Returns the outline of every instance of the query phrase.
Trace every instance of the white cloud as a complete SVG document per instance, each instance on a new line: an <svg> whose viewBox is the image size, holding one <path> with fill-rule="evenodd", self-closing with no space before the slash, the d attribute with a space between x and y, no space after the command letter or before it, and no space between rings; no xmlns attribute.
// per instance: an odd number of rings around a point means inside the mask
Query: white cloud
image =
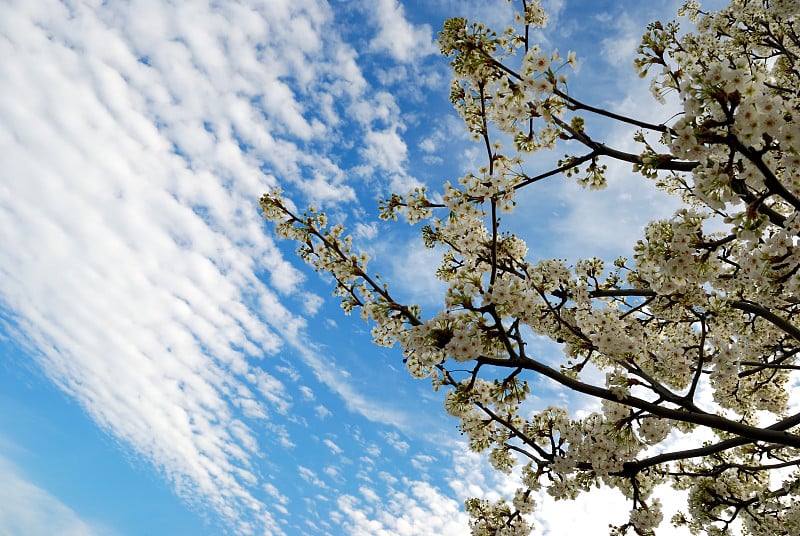
<svg viewBox="0 0 800 536"><path fill-rule="evenodd" d="M44 536L55 534L66 536L111 536L116 533L110 529L86 521L58 498L28 480L11 462L0 456L0 533L9 535Z"/></svg>
<svg viewBox="0 0 800 536"><path fill-rule="evenodd" d="M343 480L341 475L341 471L340 467L333 465L328 465L322 470L326 475L335 481L341 483Z"/></svg>
<svg viewBox="0 0 800 536"><path fill-rule="evenodd" d="M365 240L372 240L377 236L378 232L378 228L376 223L372 223L366 224L361 222L357 222L354 227L354 237Z"/></svg>
<svg viewBox="0 0 800 536"><path fill-rule="evenodd" d="M317 405L314 409L314 410L319 419L324 419L331 416L332 412L326 407L322 405Z"/></svg>
<svg viewBox="0 0 800 536"><path fill-rule="evenodd" d="M412 457L411 462L412 466L421 471L426 469L437 459L432 456L424 454L417 454Z"/></svg>
<svg viewBox="0 0 800 536"><path fill-rule="evenodd" d="M436 0L442 5L444 13L453 14L457 14L472 21L479 21L496 30L500 30L506 27L513 18L513 14L517 9L517 5L511 3L501 2L487 2L484 0Z"/></svg>
<svg viewBox="0 0 800 536"><path fill-rule="evenodd" d="M403 429L413 428L411 416L397 407L390 407L366 396L357 390L349 380L347 371L331 365L330 358L322 359L320 355L322 349L317 345L296 334L287 335L287 341L312 371L317 379L340 397L348 409L363 416L371 421L397 427ZM331 415L330 410L319 404L315 409L317 416L323 419Z"/></svg>
<svg viewBox="0 0 800 536"><path fill-rule="evenodd" d="M403 165L407 156L407 146L395 128L378 131L369 131L366 136L363 152L363 159L370 162L377 168L385 171L396 172L402 172L404 169Z"/></svg>
<svg viewBox="0 0 800 536"><path fill-rule="evenodd" d="M433 137L429 137L422 140L419 144L419 148L424 152L430 154L435 152L438 148L437 140Z"/></svg>
<svg viewBox="0 0 800 536"><path fill-rule="evenodd" d="M302 394L304 399L304 400L311 401L315 400L315 396L313 391L310 387L306 386L300 386L298 388Z"/></svg>
<svg viewBox="0 0 800 536"><path fill-rule="evenodd" d="M393 488L386 494L387 499L377 502L378 497L371 488L363 487L359 490L368 504L364 504L359 498L351 495L344 495L338 499L337 505L342 517L341 524L347 534L355 536L411 536L422 535L453 536L465 534L467 530L467 517L458 502L445 495L437 488L426 482L405 479L398 482L399 489Z"/></svg>
<svg viewBox="0 0 800 536"><path fill-rule="evenodd" d="M396 450L402 454L406 453L410 447L409 443L401 439L399 434L395 432L381 432L381 436L384 438L388 445L392 446Z"/></svg>
<svg viewBox="0 0 800 536"><path fill-rule="evenodd" d="M329 439L324 439L323 442L331 451L334 455L338 455L342 453L343 449L336 444L336 443Z"/></svg>
<svg viewBox="0 0 800 536"><path fill-rule="evenodd" d="M412 62L422 57L436 53L437 49L433 42L431 27L427 25L415 26L406 19L404 7L396 0L377 0L377 2L368 2L366 7L373 16L378 25L378 34L370 41L370 48L377 51L387 52L396 60L402 62Z"/></svg>
<svg viewBox="0 0 800 536"><path fill-rule="evenodd" d="M316 314L324 303L324 299L318 295L313 293L307 292L301 293L302 307L304 313L308 316L312 316Z"/></svg>
<svg viewBox="0 0 800 536"><path fill-rule="evenodd" d="M282 532L277 516L258 496L256 461L264 457L254 422L286 414L292 403L273 362L257 359L280 351L286 338L297 344L306 320L285 307L277 293L303 296L305 315L319 307L318 299L298 291L303 280L266 233L254 201L279 181L304 189L310 199L331 202L353 198L343 171L326 155L352 99L368 100L370 91L355 60L355 52L326 27L332 16L326 4L312 0L178 5L148 0L98 5L45 1L6 4L0 24L3 92L0 102L0 158L4 163L0 188L0 302L13 313L39 353L41 367L100 425L163 473L183 499L201 509L212 508L233 532ZM405 149L390 144L384 155L387 165L401 165ZM277 441L287 449L294 444L286 427L270 423ZM314 94L335 95L339 101L318 112ZM353 396L352 407L383 416L371 403ZM320 405L320 418L331 413Z"/></svg>
<svg viewBox="0 0 800 536"><path fill-rule="evenodd" d="M603 53L602 57L607 63L616 67L622 65L627 66L631 65L635 56L637 47L641 41L642 27L638 22L631 19L625 12L622 12L609 21L602 23L608 26L611 22L617 33L612 32L610 36L602 40L601 45Z"/></svg>
<svg viewBox="0 0 800 536"><path fill-rule="evenodd" d="M380 502L380 498L376 492L373 489L366 486L360 486L359 491L366 500L371 503L376 503Z"/></svg>
<svg viewBox="0 0 800 536"><path fill-rule="evenodd" d="M400 114L400 108L396 101L395 96L385 91L381 91L376 93L371 101L356 101L351 105L350 110L355 119L365 125L370 125L374 123L392 124L398 121Z"/></svg>
<svg viewBox="0 0 800 536"><path fill-rule="evenodd" d="M284 414L288 411L292 404L291 398L288 394L282 382L273 376L261 370L255 370L249 375L248 380L254 384L265 399L275 407L279 413Z"/></svg>
<svg viewBox="0 0 800 536"><path fill-rule="evenodd" d="M423 154L422 158L425 163L431 165L441 164L444 160L444 156L455 149L458 145L467 146L471 145L470 139L462 121L456 114L451 113L443 116L438 122L431 125L431 131L419 141L417 146Z"/></svg>
<svg viewBox="0 0 800 536"><path fill-rule="evenodd" d="M298 472L301 478L314 486L319 489L327 489L328 485L324 481L319 478L315 472L311 469L301 465L302 466L298 466Z"/></svg>
<svg viewBox="0 0 800 536"><path fill-rule="evenodd" d="M415 235L402 246L404 256L390 256L391 262L391 281L397 294L410 300L420 300L422 305L435 304L441 306L447 285L436 277L436 270L441 266L441 250L426 248L419 235ZM397 247L396 243L392 243L392 247Z"/></svg>

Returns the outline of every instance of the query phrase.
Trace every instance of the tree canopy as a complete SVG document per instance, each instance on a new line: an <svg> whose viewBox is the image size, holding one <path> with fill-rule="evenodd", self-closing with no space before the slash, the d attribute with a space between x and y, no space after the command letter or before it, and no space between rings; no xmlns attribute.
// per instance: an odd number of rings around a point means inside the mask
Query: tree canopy
<svg viewBox="0 0 800 536"><path fill-rule="evenodd" d="M522 0L513 26L498 34L482 23L454 17L446 22L438 40L453 69L450 98L473 138L485 148L485 165L434 194L423 187L404 195L393 194L380 203L381 217L420 223L425 244L443 253L436 275L449 286L440 312L425 318L418 306L397 301L386 284L369 271L367 255L356 252L342 225L329 225L323 212L310 208L300 214L277 190L261 197L263 215L276 224L277 235L297 241L299 255L316 269L331 275L345 312L357 309L371 325L374 344L401 347L408 372L446 391L445 410L457 419L473 450L483 452L499 472L518 471L523 485L513 498L494 502L474 497L465 502L474 535L528 534L535 493L542 489L557 499L574 499L600 483L620 491L631 503L629 521L611 530L615 534L652 534L664 520L654 487L666 483L687 492L688 503L670 522L689 527L693 533L772 535L800 534L800 413L788 397L800 367L800 247L800 10L795 0L735 0L719 11L707 12L691 0L677 13L692 22L687 32L676 22L649 24L643 36L634 68L650 79L653 97L680 102L681 113L666 121L616 113L586 103L581 88L569 87L567 73L576 56L547 52L531 41L532 29L547 22L539 1ZM589 190L604 188L609 160L629 162L635 172L681 200L673 217L648 223L630 258L529 261L526 242L501 225L500 213L515 211L518 192L558 174L573 178ZM525 403L534 377L542 377L601 401L601 410L579 418L557 405L532 414ZM596 138L584 119L590 116L635 127L639 152L625 152ZM566 147L581 149L563 157L554 170L532 176L526 173L535 152ZM559 364L533 353L527 340L544 335L564 348ZM674 448L678 435L696 442L692 448Z"/></svg>

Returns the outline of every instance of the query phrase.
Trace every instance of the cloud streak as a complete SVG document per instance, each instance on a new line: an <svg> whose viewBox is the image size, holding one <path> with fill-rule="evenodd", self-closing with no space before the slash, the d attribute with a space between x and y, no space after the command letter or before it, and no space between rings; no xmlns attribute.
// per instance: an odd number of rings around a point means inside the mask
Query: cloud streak
<svg viewBox="0 0 800 536"><path fill-rule="evenodd" d="M6 59L0 67L0 159L4 162L0 187L0 304L14 316L48 377L76 399L93 419L163 473L184 500L200 509L211 508L237 533L284 533L278 519L286 509L271 510L258 489L260 446L256 422L286 418L293 405L292 378L274 367L286 348L305 348L303 314L313 314L321 303L299 287L304 277L287 262L264 228L255 203L261 192L281 184L293 186L311 201L333 203L354 199L342 168L328 153L338 138L354 102L369 102L371 91L356 62L356 53L330 30L333 15L325 2L293 1L169 4L147 0L97 5L85 1L7 3L0 24L0 52ZM387 413L356 394L340 378L321 378L355 410L377 419ZM396 140L396 124L363 124L365 144L359 149L369 155ZM299 292L306 308L298 314L287 308L284 298ZM400 168L405 152L385 153L386 166ZM282 425L272 424L285 449L294 445Z"/></svg>
<svg viewBox="0 0 800 536"><path fill-rule="evenodd" d="M82 519L79 515L57 498L28 480L11 462L0 456L0 533L33 536L44 536L52 534L67 536L114 536L115 532L108 528L97 526Z"/></svg>

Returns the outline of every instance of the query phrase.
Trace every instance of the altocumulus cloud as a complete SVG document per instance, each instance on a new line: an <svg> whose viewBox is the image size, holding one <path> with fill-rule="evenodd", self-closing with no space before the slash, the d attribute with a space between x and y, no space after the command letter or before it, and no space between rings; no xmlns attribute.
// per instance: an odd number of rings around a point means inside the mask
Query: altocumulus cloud
<svg viewBox="0 0 800 536"><path fill-rule="evenodd" d="M286 305L296 295L309 315L319 307L318 299L299 288L304 277L286 261L264 229L255 203L261 192L281 184L293 188L314 203L334 203L355 198L342 167L329 157L332 144L342 141L341 125L353 121L366 141L403 127L385 120L375 127L348 115L374 96L356 61L357 54L332 31L333 16L327 3L310 0L169 3L146 0L123 2L11 0L0 7L0 89L0 241L0 305L11 314L28 347L50 379L75 398L98 425L121 440L165 476L183 499L199 508L211 508L233 532L282 534L286 500L268 508L266 495L282 497L272 484L261 484L257 460L265 455L254 424L285 417L297 398L309 398L311 390L296 391L289 369L275 366L285 345L302 349L305 319ZM384 411L353 394L349 407L376 419L403 421L405 416ZM346 397L353 393L339 375L328 373L318 379ZM267 425L286 448L294 445L283 423ZM390 52L411 60L411 43ZM313 353L307 350L298 356L315 366ZM353 150L370 155L374 142ZM404 154L386 156L397 168Z"/></svg>
<svg viewBox="0 0 800 536"><path fill-rule="evenodd" d="M58 534L62 536L114 536L111 531L103 527L93 525L80 518L76 513L46 491L27 480L12 463L0 456L0 534L23 534L33 536L52 534Z"/></svg>

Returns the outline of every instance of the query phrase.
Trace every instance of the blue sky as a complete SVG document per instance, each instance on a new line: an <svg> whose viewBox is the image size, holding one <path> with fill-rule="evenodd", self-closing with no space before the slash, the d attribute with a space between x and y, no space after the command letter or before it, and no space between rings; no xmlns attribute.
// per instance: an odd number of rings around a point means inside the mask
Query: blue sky
<svg viewBox="0 0 800 536"><path fill-rule="evenodd" d="M437 393L405 373L399 352L370 346L368 325L342 316L325 280L298 263L291 244L275 241L256 208L261 193L280 185L299 207L313 202L347 225L396 293L433 311L443 288L432 277L436 260L411 227L376 222L377 198L421 184L436 188L480 165L481 151L469 141L447 100L450 73L433 40L444 18L460 14L502 27L509 19L506 3L480 0L245 0L214 2L9 0L0 6L0 267L0 535L290 534L465 534L467 525L462 503L467 496L513 493L513 479L499 478L479 456L469 454ZM680 2L549 1L550 25L537 35L545 49L576 50L581 67L571 76L573 92L583 100L661 121L672 115L669 106L658 111L630 65L646 21L671 18ZM647 220L675 206L621 166L613 167L609 189L591 196L559 177L526 194L512 221L522 229L534 257L626 254ZM628 507L602 490L575 505L548 502L535 516L538 534L563 534L623 521ZM577 412L590 406L536 382L535 404L570 403ZM619 147L630 146L630 132L595 126ZM560 154L537 156L530 166L546 169ZM594 222L597 215L624 214L612 224ZM541 352L558 351L536 340Z"/></svg>

